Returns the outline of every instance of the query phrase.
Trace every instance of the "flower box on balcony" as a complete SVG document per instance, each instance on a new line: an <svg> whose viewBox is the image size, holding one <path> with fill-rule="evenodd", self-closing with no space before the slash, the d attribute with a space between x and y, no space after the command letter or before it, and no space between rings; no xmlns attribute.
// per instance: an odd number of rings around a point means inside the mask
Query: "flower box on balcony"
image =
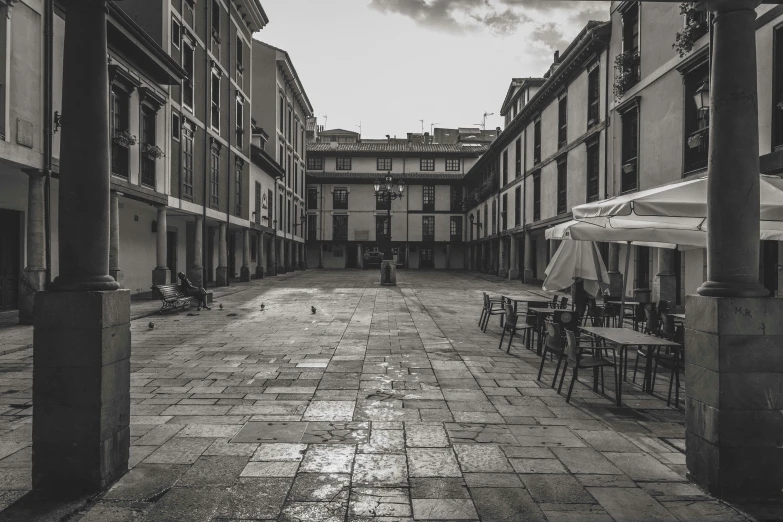
<svg viewBox="0 0 783 522"><path fill-rule="evenodd" d="M136 144L137 143L137 139L135 135L130 134L130 132L126 130L116 132L113 138L113 142L118 145L128 148Z"/></svg>
<svg viewBox="0 0 783 522"><path fill-rule="evenodd" d="M142 150L142 151L148 158L153 159L159 159L165 156L165 152L154 144L144 144Z"/></svg>

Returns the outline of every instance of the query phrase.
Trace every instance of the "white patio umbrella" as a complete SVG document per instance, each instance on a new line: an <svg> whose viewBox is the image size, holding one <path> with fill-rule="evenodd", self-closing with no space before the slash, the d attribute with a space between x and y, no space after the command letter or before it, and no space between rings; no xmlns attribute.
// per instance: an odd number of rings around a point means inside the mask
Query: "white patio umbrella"
<svg viewBox="0 0 783 522"><path fill-rule="evenodd" d="M597 297L609 284L609 277L603 261L595 243L588 241L563 241L555 253L545 271L546 277L542 287L546 291L552 292L568 288L578 281L583 281L585 291Z"/></svg>

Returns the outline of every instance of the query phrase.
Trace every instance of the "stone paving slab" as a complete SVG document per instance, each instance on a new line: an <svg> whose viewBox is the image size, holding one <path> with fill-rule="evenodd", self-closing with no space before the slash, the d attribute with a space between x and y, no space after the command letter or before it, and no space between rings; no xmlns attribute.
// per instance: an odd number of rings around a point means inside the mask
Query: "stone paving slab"
<svg viewBox="0 0 783 522"><path fill-rule="evenodd" d="M400 271L398 287L379 287L377 271L310 271L233 286L230 293L218 290L212 312L164 316L132 322L131 395L131 470L105 492L87 500L57 507L44 503L51 514L70 510L72 520L129 521L201 520L364 521L450 520L523 521L749 520L740 512L711 498L687 481L684 460L684 411L666 407L667 376L659 376L654 397L626 382L623 407L614 405L612 378L607 378L606 395L593 391L590 375L581 376L569 403L550 386L555 365L546 362L542 382L537 381L539 358L516 341L509 354L496 348L501 331L494 317L484 334L477 327L482 291L542 297L541 289L466 272ZM44 520L27 499L31 483L32 350L27 348L0 356L0 510L0 520ZM33 341L30 326L0 329L0 345L25 346ZM767 508L770 520L783 519L783 514Z"/></svg>

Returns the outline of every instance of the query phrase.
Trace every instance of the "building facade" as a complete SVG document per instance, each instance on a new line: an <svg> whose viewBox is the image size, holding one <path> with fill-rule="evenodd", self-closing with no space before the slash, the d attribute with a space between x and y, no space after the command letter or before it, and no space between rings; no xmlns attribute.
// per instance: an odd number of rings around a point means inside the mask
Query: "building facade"
<svg viewBox="0 0 783 522"><path fill-rule="evenodd" d="M326 268L362 268L364 251L384 250L389 241L398 265L407 268L463 268L465 264L465 231L462 178L486 149L485 145L428 145L390 142L378 143L316 143L308 145L307 184L307 217L308 259L318 260L318 266ZM390 217L387 201L375 197L374 182L388 177L405 183L404 197L391 202Z"/></svg>

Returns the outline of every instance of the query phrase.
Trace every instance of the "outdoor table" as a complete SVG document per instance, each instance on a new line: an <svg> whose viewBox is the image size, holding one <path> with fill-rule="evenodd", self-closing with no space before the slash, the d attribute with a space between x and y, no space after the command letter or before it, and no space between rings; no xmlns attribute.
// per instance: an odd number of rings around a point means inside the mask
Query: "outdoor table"
<svg viewBox="0 0 783 522"><path fill-rule="evenodd" d="M625 301L625 307L636 307L643 303L634 301ZM618 307L622 306L623 302L618 300L614 300L610 301L606 301L607 304L616 305ZM619 310L619 316L620 318L619 323L621 327L624 322L624 310Z"/></svg>
<svg viewBox="0 0 783 522"><path fill-rule="evenodd" d="M645 334L629 328L593 327L581 327L581 330L596 337L602 338L613 344L612 349L619 348L620 352L620 371L623 381L626 380L628 348L644 346L651 348L646 359L644 392L652 393L652 364L653 356L652 349L658 349L669 346L680 346L676 342ZM620 405L622 389L621 383L617 383L617 404Z"/></svg>

